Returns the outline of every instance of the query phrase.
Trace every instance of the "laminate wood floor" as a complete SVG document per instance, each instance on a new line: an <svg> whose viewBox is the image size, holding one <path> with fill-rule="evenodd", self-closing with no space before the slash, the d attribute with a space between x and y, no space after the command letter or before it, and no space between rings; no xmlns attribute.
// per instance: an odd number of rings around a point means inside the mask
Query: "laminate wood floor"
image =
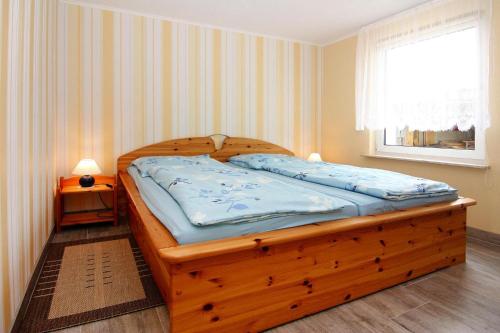
<svg viewBox="0 0 500 333"><path fill-rule="evenodd" d="M466 332L500 332L500 246L472 238L467 240L467 263L448 268L345 304L267 331L267 333L360 332L447 332L453 333ZM163 306L58 331L65 333L107 332L112 333L143 332L147 333L168 332L168 316L166 307ZM58 242L108 236L128 232L128 226L111 227L105 226L97 226L88 228L71 229L55 235L52 242Z"/></svg>

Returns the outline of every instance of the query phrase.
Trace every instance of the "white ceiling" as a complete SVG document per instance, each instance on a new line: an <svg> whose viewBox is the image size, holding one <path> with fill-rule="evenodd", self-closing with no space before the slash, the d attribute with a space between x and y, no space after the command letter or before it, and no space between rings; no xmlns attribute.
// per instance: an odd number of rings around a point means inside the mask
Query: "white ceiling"
<svg viewBox="0 0 500 333"><path fill-rule="evenodd" d="M323 45L353 34L361 27L370 23L413 7L430 0L65 0L69 2L82 3L158 16L180 21L185 21L198 24L218 27L309 42Z"/></svg>

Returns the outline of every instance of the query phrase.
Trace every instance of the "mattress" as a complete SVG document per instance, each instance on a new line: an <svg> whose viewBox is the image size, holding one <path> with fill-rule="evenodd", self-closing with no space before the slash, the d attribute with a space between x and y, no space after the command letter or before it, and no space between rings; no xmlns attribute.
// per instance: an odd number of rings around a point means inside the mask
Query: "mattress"
<svg viewBox="0 0 500 333"><path fill-rule="evenodd" d="M317 214L305 216L301 215L274 218L256 222L232 224L223 224L199 227L191 224L181 208L171 196L150 177L141 177L136 167L130 165L128 172L134 180L144 202L151 211L170 232L179 244L186 244L226 238L304 225L314 223L365 215L371 215L441 202L449 202L458 198L457 194L453 194L436 197L421 198L398 201L385 200L367 195L318 184L303 181L264 171L255 171L269 177L274 178L292 184L298 185L345 200L345 207L335 212L326 214ZM233 164L228 163L231 167L241 168Z"/></svg>
<svg viewBox="0 0 500 333"><path fill-rule="evenodd" d="M161 187L150 177L141 177L136 167L132 166L128 168L128 172L133 178L143 200L147 206L158 219L170 232L179 244L186 244L226 238L262 232L287 228L325 221L342 219L358 215L358 210L355 204L345 200L343 208L331 213L323 213L307 215L295 215L268 219L256 222L246 222L235 224L220 224L208 226L196 226L191 224L181 208L168 192Z"/></svg>

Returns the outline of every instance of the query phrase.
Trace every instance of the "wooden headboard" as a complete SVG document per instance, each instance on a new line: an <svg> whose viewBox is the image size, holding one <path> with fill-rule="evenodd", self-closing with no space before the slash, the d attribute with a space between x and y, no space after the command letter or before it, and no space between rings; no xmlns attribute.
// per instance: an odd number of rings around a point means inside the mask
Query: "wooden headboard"
<svg viewBox="0 0 500 333"><path fill-rule="evenodd" d="M190 156L208 154L213 158L223 162L228 160L232 156L243 154L260 153L278 154L295 155L290 151L277 145L261 140L247 138L227 137L223 141L221 149L217 150L214 142L210 136L206 137L196 137L170 140L146 146L123 155L118 158L117 165L117 172L125 171L132 161L140 157L149 156Z"/></svg>

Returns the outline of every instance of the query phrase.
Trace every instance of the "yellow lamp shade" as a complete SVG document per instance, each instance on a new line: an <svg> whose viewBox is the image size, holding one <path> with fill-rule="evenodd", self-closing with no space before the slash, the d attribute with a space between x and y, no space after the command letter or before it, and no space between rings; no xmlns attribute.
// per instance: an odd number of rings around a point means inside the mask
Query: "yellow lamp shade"
<svg viewBox="0 0 500 333"><path fill-rule="evenodd" d="M100 174L101 170L97 164L93 159L83 159L76 165L77 166L73 169L72 174L77 175L93 175Z"/></svg>
<svg viewBox="0 0 500 333"><path fill-rule="evenodd" d="M322 160L322 159L319 153L311 153L308 158L308 161L315 162L321 162Z"/></svg>

